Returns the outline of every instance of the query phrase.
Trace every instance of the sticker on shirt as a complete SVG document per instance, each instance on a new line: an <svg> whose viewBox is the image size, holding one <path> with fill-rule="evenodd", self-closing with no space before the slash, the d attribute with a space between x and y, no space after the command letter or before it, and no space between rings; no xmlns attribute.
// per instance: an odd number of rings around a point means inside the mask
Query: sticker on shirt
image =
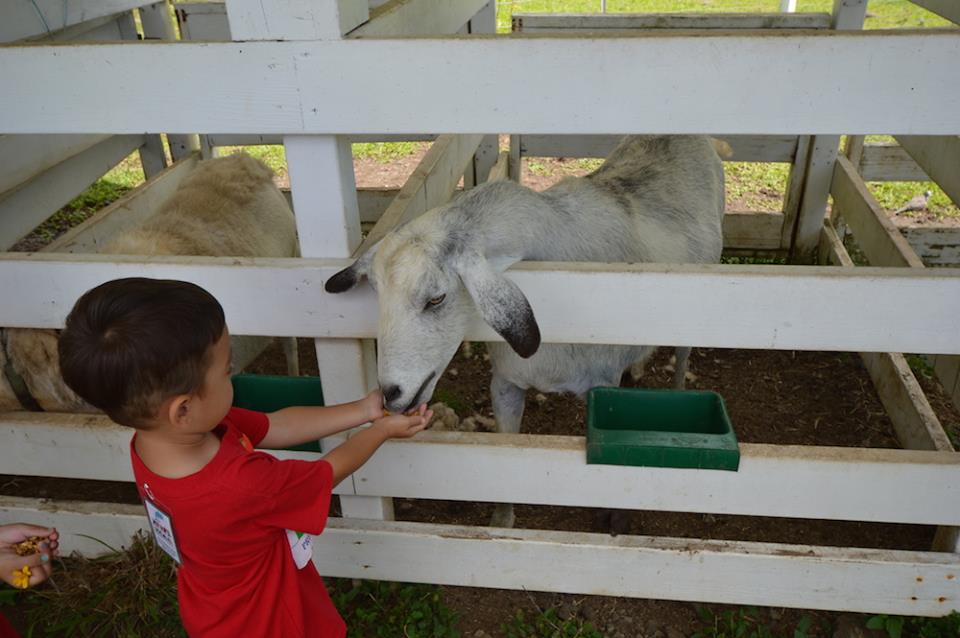
<svg viewBox="0 0 960 638"><path fill-rule="evenodd" d="M248 437L244 433L239 433L240 441L241 446L249 453L251 453L254 451L254 447Z"/></svg>
<svg viewBox="0 0 960 638"><path fill-rule="evenodd" d="M144 504L148 514L148 520L156 542L158 546L174 560L178 565L182 562L177 545L171 518L166 512L161 509L152 501L148 499L144 499Z"/></svg>
<svg viewBox="0 0 960 638"><path fill-rule="evenodd" d="M297 569L303 569L312 557L312 538L310 534L286 530L287 537L291 548L291 552Z"/></svg>

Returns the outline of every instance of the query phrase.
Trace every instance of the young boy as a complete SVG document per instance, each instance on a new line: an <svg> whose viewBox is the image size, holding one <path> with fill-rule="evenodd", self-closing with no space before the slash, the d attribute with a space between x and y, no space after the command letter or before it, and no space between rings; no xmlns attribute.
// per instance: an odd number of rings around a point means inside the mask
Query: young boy
<svg viewBox="0 0 960 638"><path fill-rule="evenodd" d="M178 596L183 624L191 636L215 637L264 636L342 638L347 631L310 559L310 535L324 531L332 488L366 462L386 439L411 437L425 427L431 415L423 405L415 415L385 416L379 390L353 403L323 407L294 407L267 414L232 408L230 341L221 305L205 290L187 282L133 278L110 281L83 294L70 313L59 341L60 368L66 382L78 395L102 410L115 422L135 428L130 448L135 479L157 542L178 564ZM277 460L253 447L282 448L331 435L370 421L374 425L356 434L317 462Z"/></svg>

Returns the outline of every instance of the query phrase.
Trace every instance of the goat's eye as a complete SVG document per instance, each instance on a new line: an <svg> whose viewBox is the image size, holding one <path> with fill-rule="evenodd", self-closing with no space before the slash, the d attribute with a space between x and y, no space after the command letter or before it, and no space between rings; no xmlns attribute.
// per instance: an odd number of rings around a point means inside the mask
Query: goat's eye
<svg viewBox="0 0 960 638"><path fill-rule="evenodd" d="M445 300L445 293L436 297L429 299L426 305L427 309L438 306Z"/></svg>

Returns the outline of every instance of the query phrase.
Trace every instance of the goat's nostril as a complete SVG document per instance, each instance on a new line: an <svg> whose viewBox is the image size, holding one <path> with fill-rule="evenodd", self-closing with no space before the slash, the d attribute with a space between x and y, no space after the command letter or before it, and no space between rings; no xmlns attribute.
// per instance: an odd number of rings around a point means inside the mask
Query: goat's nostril
<svg viewBox="0 0 960 638"><path fill-rule="evenodd" d="M396 385L390 385L392 386L387 386L382 389L383 394L385 402L389 403L393 401L401 396L402 392L400 387Z"/></svg>

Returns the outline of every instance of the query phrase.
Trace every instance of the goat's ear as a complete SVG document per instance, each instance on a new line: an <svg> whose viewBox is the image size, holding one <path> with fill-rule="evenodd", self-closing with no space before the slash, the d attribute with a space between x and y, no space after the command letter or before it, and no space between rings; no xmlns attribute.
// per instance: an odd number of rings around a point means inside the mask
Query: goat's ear
<svg viewBox="0 0 960 638"><path fill-rule="evenodd" d="M348 267L336 273L327 280L324 285L326 292L331 293L338 293L346 291L352 288L364 278L368 273L374 256L380 244L378 241L375 245L370 248L353 263Z"/></svg>
<svg viewBox="0 0 960 638"><path fill-rule="evenodd" d="M504 270L518 259L501 258L496 260L496 267L481 254L474 252L461 255L456 261L454 266L484 320L506 341L517 354L524 358L530 357L538 350L540 343L540 331L529 302L517 286L497 270Z"/></svg>

